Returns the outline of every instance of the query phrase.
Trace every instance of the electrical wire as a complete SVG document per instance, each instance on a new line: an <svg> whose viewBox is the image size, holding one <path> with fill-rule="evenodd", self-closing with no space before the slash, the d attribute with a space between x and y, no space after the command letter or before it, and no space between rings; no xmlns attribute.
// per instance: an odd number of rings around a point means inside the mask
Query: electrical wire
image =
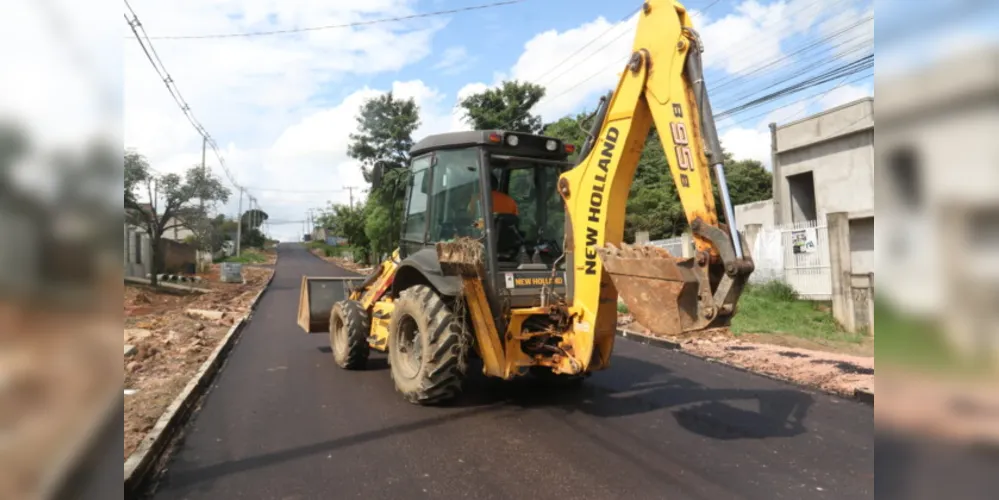
<svg viewBox="0 0 999 500"><path fill-rule="evenodd" d="M811 51L817 48L823 48L823 45L863 25L873 21L873 16L869 16L845 28L826 36L820 38L785 55L774 58L746 71L740 72L721 79L715 82L711 86L711 90L716 91L729 86L751 75L757 74L775 66L784 61ZM834 49L861 39L867 38L867 34L863 34L850 39L827 48Z"/></svg>
<svg viewBox="0 0 999 500"><path fill-rule="evenodd" d="M721 108L727 107L764 92L772 90L777 85L790 81L808 74L816 73L842 61L842 58L860 52L865 54L873 53L874 47L872 42L854 47L847 51L827 57L811 63L806 62L804 68L785 74L781 74L770 80L763 79L758 83L754 83L750 89L737 95L734 93L742 89L737 87L732 89L728 92L718 96L716 105Z"/></svg>
<svg viewBox="0 0 999 500"><path fill-rule="evenodd" d="M874 54L864 57L834 69L788 86L761 97L723 111L714 115L717 120L734 115L740 112L745 111L786 96L791 95L828 82L874 67Z"/></svg>
<svg viewBox="0 0 999 500"><path fill-rule="evenodd" d="M217 158L227 179L241 193L246 192L245 188L240 185L226 163L216 141L207 130L195 116L187 102L183 97L173 78L166 68L151 42L149 36L128 0L123 1L132 17L130 20L127 13L124 18L147 59L153 67L159 77L164 83L171 96L191 125L210 147ZM251 203L257 202L256 198L247 192Z"/></svg>
<svg viewBox="0 0 999 500"><path fill-rule="evenodd" d="M546 76L573 59L578 54L601 38L605 36L615 29L619 27L640 11L642 7L638 7L627 14L609 28L589 41L546 72L534 80L535 84L541 85ZM616 37L606 44L588 55L591 57L600 52L611 43L629 32L627 30ZM553 77L553 81L565 74L565 70L561 73ZM570 66L569 70L573 69Z"/></svg>
<svg viewBox="0 0 999 500"><path fill-rule="evenodd" d="M338 24L289 29L236 33L227 33L196 35L167 35L152 37L153 39L170 40L214 39L227 38L240 38L289 34L325 30L355 27L426 18L505 6L521 3L527 0L506 0L497 2L452 9L401 16Z"/></svg>

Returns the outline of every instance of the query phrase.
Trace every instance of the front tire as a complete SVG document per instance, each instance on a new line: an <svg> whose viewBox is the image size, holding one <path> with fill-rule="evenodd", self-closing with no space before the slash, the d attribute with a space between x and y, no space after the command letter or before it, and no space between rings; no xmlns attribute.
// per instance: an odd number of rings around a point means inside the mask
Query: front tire
<svg viewBox="0 0 999 500"><path fill-rule="evenodd" d="M364 368L369 357L370 349L367 339L370 328L370 321L366 312L358 301L345 300L336 303L332 310L330 320L330 342L332 354L337 365L344 369L351 370L359 370Z"/></svg>
<svg viewBox="0 0 999 500"><path fill-rule="evenodd" d="M460 318L455 318L451 310L431 287L418 285L403 291L395 304L389 327L389 360L392 376L397 389L411 403L423 405L438 404L455 398L460 394L467 370L471 339Z"/></svg>

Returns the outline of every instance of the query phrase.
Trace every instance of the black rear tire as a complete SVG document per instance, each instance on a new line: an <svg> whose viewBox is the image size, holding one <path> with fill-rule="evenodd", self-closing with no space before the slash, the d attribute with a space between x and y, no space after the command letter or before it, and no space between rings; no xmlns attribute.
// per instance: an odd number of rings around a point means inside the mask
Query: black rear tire
<svg viewBox="0 0 999 500"><path fill-rule="evenodd" d="M392 375L396 388L409 402L422 405L439 404L453 399L460 395L467 370L471 339L460 318L456 318L446 303L429 286L417 285L403 291L395 304L389 327L389 361Z"/></svg>
<svg viewBox="0 0 999 500"><path fill-rule="evenodd" d="M350 370L359 370L364 368L369 357L370 349L367 339L370 331L370 320L366 312L358 301L344 300L334 304L330 319L330 340L331 350L336 364L342 368Z"/></svg>

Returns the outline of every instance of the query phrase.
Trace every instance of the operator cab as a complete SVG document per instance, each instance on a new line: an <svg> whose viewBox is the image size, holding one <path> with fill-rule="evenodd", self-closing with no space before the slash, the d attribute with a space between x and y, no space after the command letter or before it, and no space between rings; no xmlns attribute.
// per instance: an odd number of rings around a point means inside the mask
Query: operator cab
<svg viewBox="0 0 999 500"><path fill-rule="evenodd" d="M400 253L403 258L443 242L463 237L479 239L485 243L487 234L493 234L494 245L486 245L486 267L490 280L500 288L540 288L545 278L550 282L554 265L564 270L563 248L565 208L557 189L558 176L574 165L567 160L575 147L554 138L529 134L495 130L441 134L424 138L411 149L410 178L406 196L404 221L400 241ZM563 285L560 273L554 284Z"/></svg>

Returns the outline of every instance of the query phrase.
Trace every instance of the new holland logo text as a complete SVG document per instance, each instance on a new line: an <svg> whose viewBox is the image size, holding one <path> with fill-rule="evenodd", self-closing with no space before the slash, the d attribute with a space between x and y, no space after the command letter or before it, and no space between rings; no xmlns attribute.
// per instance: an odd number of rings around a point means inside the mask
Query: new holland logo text
<svg viewBox="0 0 999 500"><path fill-rule="evenodd" d="M588 209L589 215L587 219L589 223L586 228L585 273L589 275L596 275L597 254L596 249L599 232L602 230L600 216L605 197L604 196L609 168L619 136L619 130L611 126L607 131L602 148L601 155L598 161L598 170L594 177L593 189L590 196Z"/></svg>

